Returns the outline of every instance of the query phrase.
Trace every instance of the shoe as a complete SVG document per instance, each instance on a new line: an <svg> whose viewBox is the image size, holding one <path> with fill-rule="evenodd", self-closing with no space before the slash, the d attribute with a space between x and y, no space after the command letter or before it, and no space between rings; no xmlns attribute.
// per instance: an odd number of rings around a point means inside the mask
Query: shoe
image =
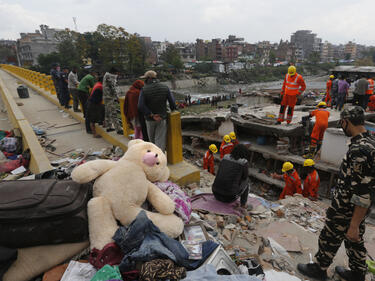
<svg viewBox="0 0 375 281"><path fill-rule="evenodd" d="M343 279L347 281L365 281L365 274L361 272L349 270L345 268L342 266L336 266L335 268L335 272Z"/></svg>
<svg viewBox="0 0 375 281"><path fill-rule="evenodd" d="M74 109L74 112L81 112L81 110L79 109Z"/></svg>
<svg viewBox="0 0 375 281"><path fill-rule="evenodd" d="M111 132L116 130L112 128L108 128L107 127L106 132Z"/></svg>
<svg viewBox="0 0 375 281"><path fill-rule="evenodd" d="M116 132L117 134L122 135L123 135L123 130L120 130Z"/></svg>
<svg viewBox="0 0 375 281"><path fill-rule="evenodd" d="M327 278L327 274L326 270L322 270L320 266L316 263L309 263L307 264L298 264L297 267L298 271L304 275L308 277L313 278L319 280L326 280Z"/></svg>
<svg viewBox="0 0 375 281"><path fill-rule="evenodd" d="M282 122L278 121L274 124L276 125L280 125L281 123Z"/></svg>

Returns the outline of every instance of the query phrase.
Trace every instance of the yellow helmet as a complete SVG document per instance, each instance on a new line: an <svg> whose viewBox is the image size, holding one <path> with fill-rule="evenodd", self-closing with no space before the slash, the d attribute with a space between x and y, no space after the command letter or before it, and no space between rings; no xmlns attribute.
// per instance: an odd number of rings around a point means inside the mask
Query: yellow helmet
<svg viewBox="0 0 375 281"><path fill-rule="evenodd" d="M334 75L330 75L329 77L330 79L334 79L336 77Z"/></svg>
<svg viewBox="0 0 375 281"><path fill-rule="evenodd" d="M326 107L327 106L326 102L322 101L318 103L317 107Z"/></svg>
<svg viewBox="0 0 375 281"><path fill-rule="evenodd" d="M292 76L296 74L296 67L292 65L293 66L289 66L288 70L288 74Z"/></svg>
<svg viewBox="0 0 375 281"><path fill-rule="evenodd" d="M227 143L229 143L231 140L230 136L228 135L224 135L223 140Z"/></svg>
<svg viewBox="0 0 375 281"><path fill-rule="evenodd" d="M235 140L236 139L236 135L235 132L230 132L229 135L232 140Z"/></svg>
<svg viewBox="0 0 375 281"><path fill-rule="evenodd" d="M283 166L282 167L282 172L286 172L294 168L293 164L290 162L284 162Z"/></svg>
<svg viewBox="0 0 375 281"><path fill-rule="evenodd" d="M211 144L209 147L209 150L213 153L217 153L218 151L218 150L215 144Z"/></svg>
<svg viewBox="0 0 375 281"><path fill-rule="evenodd" d="M313 159L306 159L304 162L304 167L309 167L315 165L315 163Z"/></svg>

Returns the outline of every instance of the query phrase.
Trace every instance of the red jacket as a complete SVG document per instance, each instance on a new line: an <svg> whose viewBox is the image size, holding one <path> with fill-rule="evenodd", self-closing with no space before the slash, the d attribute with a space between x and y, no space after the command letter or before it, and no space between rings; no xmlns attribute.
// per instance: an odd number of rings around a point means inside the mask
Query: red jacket
<svg viewBox="0 0 375 281"><path fill-rule="evenodd" d="M301 183L300 177L299 176L296 170L295 169L291 175L290 175L286 173L283 175L285 183L285 186L281 194L280 195L279 199L284 199L286 195L293 196L295 193L302 194Z"/></svg>
<svg viewBox="0 0 375 281"><path fill-rule="evenodd" d="M318 196L318 191L320 184L320 179L317 171L315 170L309 174L304 181L304 186L303 193L302 193L304 197L308 197L317 198Z"/></svg>
<svg viewBox="0 0 375 281"><path fill-rule="evenodd" d="M369 101L368 106L370 111L375 111L375 95L371 95L369 99Z"/></svg>
<svg viewBox="0 0 375 281"><path fill-rule="evenodd" d="M138 116L138 103L140 92L143 86L144 86L144 82L141 80L136 80L130 88L126 94L124 104L124 114L126 117L128 121Z"/></svg>
<svg viewBox="0 0 375 281"><path fill-rule="evenodd" d="M231 153L234 147L234 144L231 142L227 143L223 140L220 147L220 156L221 160L224 156L224 155L229 154Z"/></svg>
<svg viewBox="0 0 375 281"><path fill-rule="evenodd" d="M205 153L203 160L203 168L208 170L208 172L214 175L215 174L214 165L214 157L213 153L209 150Z"/></svg>
<svg viewBox="0 0 375 281"><path fill-rule="evenodd" d="M235 146L239 144L239 142L236 138L235 140L231 140L231 141L233 144Z"/></svg>
<svg viewBox="0 0 375 281"><path fill-rule="evenodd" d="M326 93L329 94L331 90L332 86L332 82L333 83L331 79L329 79L326 84Z"/></svg>
<svg viewBox="0 0 375 281"><path fill-rule="evenodd" d="M290 76L288 73L286 76L282 87L282 91L281 93L283 94L295 96L295 95L299 95L306 89L306 85L304 80L302 76L296 73L294 76Z"/></svg>

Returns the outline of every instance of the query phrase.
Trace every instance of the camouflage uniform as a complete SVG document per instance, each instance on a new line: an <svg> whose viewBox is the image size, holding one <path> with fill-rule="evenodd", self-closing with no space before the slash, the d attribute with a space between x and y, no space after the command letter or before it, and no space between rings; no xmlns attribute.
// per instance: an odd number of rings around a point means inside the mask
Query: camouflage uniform
<svg viewBox="0 0 375 281"><path fill-rule="evenodd" d="M105 121L107 128L110 128L113 124L117 132L122 131L122 124L120 106L118 98L120 93L120 90L117 84L117 75L106 72L103 78L103 99L105 107Z"/></svg>
<svg viewBox="0 0 375 281"><path fill-rule="evenodd" d="M374 193L375 185L375 138L366 132L353 137L347 153L341 165L336 189L335 189L331 205L327 210L325 226L321 232L319 239L319 249L315 257L317 262L324 271L329 267L343 240L344 240L346 251L349 258L349 266L351 270L359 272L366 273L367 268L366 263L366 258L367 252L364 243L363 236L365 232L365 220L363 220L359 227L360 242L352 242L345 237L352 218L355 206L370 208ZM343 116L341 118L349 118L352 116ZM351 114L347 110L346 114Z"/></svg>

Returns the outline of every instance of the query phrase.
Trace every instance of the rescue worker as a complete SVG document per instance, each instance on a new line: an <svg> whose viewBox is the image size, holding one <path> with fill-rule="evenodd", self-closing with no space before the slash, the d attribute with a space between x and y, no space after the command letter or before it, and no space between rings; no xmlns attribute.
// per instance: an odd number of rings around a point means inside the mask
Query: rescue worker
<svg viewBox="0 0 375 281"><path fill-rule="evenodd" d="M209 147L209 150L207 150L204 156L203 161L203 168L206 170L208 170L208 172L214 175L215 175L214 162L214 154L218 152L218 150L215 144L211 144Z"/></svg>
<svg viewBox="0 0 375 281"><path fill-rule="evenodd" d="M284 179L285 183L284 189L280 195L279 200L284 199L286 195L291 196L293 196L295 193L302 194L301 184L301 180L299 176L297 171L294 168L293 164L290 162L284 162L282 169L283 175L280 175L276 173L272 174L273 178L281 180Z"/></svg>
<svg viewBox="0 0 375 281"><path fill-rule="evenodd" d="M304 264L298 264L297 269L306 276L320 280L325 280L327 276L326 271L330 265L342 243L344 240L346 250L349 260L350 271L339 265L334 269L343 280L347 280L364 281L367 270L366 262L367 252L365 247L363 238L365 231L365 221L370 211L371 204L374 200L375 182L375 137L368 132L364 126L364 110L358 106L341 111L341 118L339 124L346 136L351 137L351 142L348 150L341 164L336 187L332 198L331 205L327 210L326 215L325 225L320 234L318 243L319 249L315 256L314 263Z"/></svg>
<svg viewBox="0 0 375 281"><path fill-rule="evenodd" d="M282 100L278 119L276 124L280 124L284 121L285 111L288 106L287 117L287 124L290 124L292 120L294 109L294 105L295 107L297 101L297 97L303 93L306 88L305 82L303 78L300 74L296 73L296 67L291 65L288 69L288 74L286 74L282 88L281 94Z"/></svg>
<svg viewBox="0 0 375 281"><path fill-rule="evenodd" d="M314 201L317 200L318 196L318 191L320 184L320 180L319 175L317 171L314 167L315 163L313 159L306 159L304 162L304 167L307 171L307 175L304 181L302 195L305 197L310 199Z"/></svg>
<svg viewBox="0 0 375 281"><path fill-rule="evenodd" d="M318 102L320 103L316 106L319 108L311 112L310 113L309 117L315 117L315 123L310 139L310 144L309 153L304 157L306 158L310 158L314 157L315 153L320 149L324 135L325 131L328 127L328 120L330 115L330 111L326 110L326 106L327 106L325 102Z"/></svg>
<svg viewBox="0 0 375 281"><path fill-rule="evenodd" d="M230 132L229 135L231 139L231 141L233 144L235 146L239 144L239 140L238 142L235 132Z"/></svg>
<svg viewBox="0 0 375 281"><path fill-rule="evenodd" d="M366 92L365 103L366 106L368 106L369 101L371 96L373 95L374 91L374 80L371 78L369 78L368 81L369 85L368 83L368 88ZM366 110L367 107L364 109Z"/></svg>
<svg viewBox="0 0 375 281"><path fill-rule="evenodd" d="M234 147L234 145L231 141L231 139L229 135L224 135L223 140L220 147L220 158L223 159L224 155L229 154L231 153Z"/></svg>
<svg viewBox="0 0 375 281"><path fill-rule="evenodd" d="M334 75L330 75L329 78L329 79L326 84L326 94L324 102L325 101L327 105L327 106L331 107L332 105L332 97L331 93L332 85L334 79Z"/></svg>
<svg viewBox="0 0 375 281"><path fill-rule="evenodd" d="M368 107L369 111L375 111L375 95L371 95L369 99Z"/></svg>

